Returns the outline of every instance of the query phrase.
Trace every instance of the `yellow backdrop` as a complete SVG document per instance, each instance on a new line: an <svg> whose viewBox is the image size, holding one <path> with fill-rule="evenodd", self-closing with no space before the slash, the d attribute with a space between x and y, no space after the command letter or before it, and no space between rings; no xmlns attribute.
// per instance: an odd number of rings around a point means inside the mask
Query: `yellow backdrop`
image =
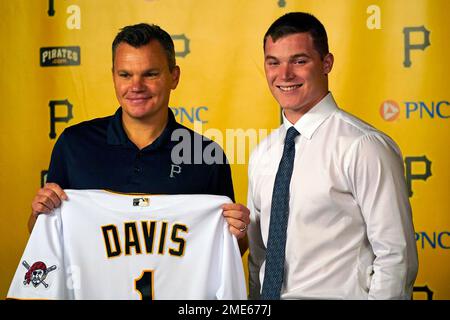
<svg viewBox="0 0 450 320"><path fill-rule="evenodd" d="M0 202L2 206L0 229L0 298L5 296L28 237L26 225L32 198L43 182L54 142L64 128L84 120L112 114L118 106L113 90L111 72L111 43L119 28L131 24L147 22L159 24L173 36L177 53L177 61L181 68L181 81L170 102L180 122L217 139L230 157L237 201L246 203L248 154L253 145L249 143L242 154L231 148L233 135L227 136L227 130L270 130L280 124L279 108L267 89L263 68L262 38L269 25L279 16L289 11L305 11L313 13L323 22L328 32L330 47L335 56L335 65L330 77L331 89L339 105L389 134L397 141L403 152L413 211L420 265L414 295L415 299L450 299L450 293L450 206L449 202L450 176L448 143L450 118L450 83L446 78L450 70L449 51L450 26L447 22L450 2L446 0L284 0L229 0L225 1L201 0L1 0L0 5L0 31L3 47L0 51L0 93L2 100L0 123Z"/></svg>

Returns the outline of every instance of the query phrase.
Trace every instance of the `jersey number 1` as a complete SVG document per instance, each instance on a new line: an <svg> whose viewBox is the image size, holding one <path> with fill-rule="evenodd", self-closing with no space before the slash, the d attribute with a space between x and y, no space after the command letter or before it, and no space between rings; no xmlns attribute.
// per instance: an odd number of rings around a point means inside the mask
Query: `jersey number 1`
<svg viewBox="0 0 450 320"><path fill-rule="evenodd" d="M144 270L140 277L137 279L135 279L135 288L139 293L142 301L143 300L153 300L153 286L154 282L153 279L153 275L154 271L152 270Z"/></svg>

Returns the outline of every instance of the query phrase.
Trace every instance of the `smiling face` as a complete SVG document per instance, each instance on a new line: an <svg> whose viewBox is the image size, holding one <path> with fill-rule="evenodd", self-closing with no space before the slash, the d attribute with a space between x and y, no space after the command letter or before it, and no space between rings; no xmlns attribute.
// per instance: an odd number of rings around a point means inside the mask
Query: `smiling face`
<svg viewBox="0 0 450 320"><path fill-rule="evenodd" d="M265 72L269 87L274 97L283 109L285 115L290 122L294 123L303 115L318 103L328 92L328 79L327 75L331 70L333 63L333 56L329 53L322 59L319 53L314 47L313 39L309 33L294 33L280 38L274 42L270 36L268 37L264 47L265 57Z"/></svg>
<svg viewBox="0 0 450 320"><path fill-rule="evenodd" d="M176 65L171 72L169 69L168 60L163 48L157 40L152 40L147 44L136 48L124 42L119 44L116 48L113 69L113 78L116 95L119 102L122 107L124 120L130 119L140 120L144 121L148 119L157 118L167 112L171 90L176 88L179 80L180 70Z"/></svg>

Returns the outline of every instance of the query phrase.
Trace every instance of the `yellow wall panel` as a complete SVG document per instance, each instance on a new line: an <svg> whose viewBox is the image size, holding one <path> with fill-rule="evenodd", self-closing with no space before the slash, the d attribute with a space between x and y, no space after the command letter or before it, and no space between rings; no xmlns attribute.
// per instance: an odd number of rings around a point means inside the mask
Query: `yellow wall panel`
<svg viewBox="0 0 450 320"><path fill-rule="evenodd" d="M0 115L0 202L2 206L0 230L0 298L5 296L28 237L26 222L31 209L31 202L41 183L41 171L46 170L55 140L50 138L50 101L67 100L73 107L73 118L67 123L59 122L54 125L57 137L65 127L85 120L112 114L118 106L113 89L111 73L111 43L118 30L125 25L146 22L159 24L173 36L181 70L181 82L172 96L170 104L176 110L178 121L198 131L223 133L218 141L230 157L237 201L246 203L247 184L248 144L240 164L235 150L227 149L226 130L269 131L280 124L280 110L267 87L263 66L262 38L269 25L282 14L291 11L306 11L314 14L322 21L328 32L330 48L336 59L330 78L330 87L339 105L389 134L397 141L410 168L405 174L410 178L413 193L411 197L420 263L414 298L420 299L431 298L419 288L427 286L435 299L450 299L450 227L449 204L450 177L448 139L450 131L450 82L446 80L450 67L448 58L450 26L447 22L450 2L446 0L326 0L322 1L236 0L219 1L203 0L48 0L0 1L0 33L4 48L0 52L0 93L2 100ZM80 65L46 67L40 66L40 49L46 47L71 47L80 47ZM55 108L57 116L64 117L68 111L63 104ZM54 16L47 14L51 3L55 9ZM405 47L406 32L409 32L409 43ZM408 55L411 65L405 66ZM199 120L203 124L194 124L193 120ZM430 161L428 169L423 159Z"/></svg>

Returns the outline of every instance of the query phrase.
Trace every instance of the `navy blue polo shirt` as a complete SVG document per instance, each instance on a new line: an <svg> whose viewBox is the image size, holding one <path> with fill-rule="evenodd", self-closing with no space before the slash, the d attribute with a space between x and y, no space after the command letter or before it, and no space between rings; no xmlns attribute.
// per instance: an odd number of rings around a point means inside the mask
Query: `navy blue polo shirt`
<svg viewBox="0 0 450 320"><path fill-rule="evenodd" d="M129 140L122 125L122 111L120 107L113 116L86 121L65 129L58 139L53 150L47 177L47 182L57 183L64 189L104 189L127 193L172 194L205 194L226 195L234 201L234 194L230 167L222 150L218 145L176 122L174 115L170 109L167 125L159 137L151 144L141 150ZM172 161L171 154L178 141L171 141L172 133L178 129L182 129L184 135L202 142L194 148L194 142L187 153L181 152L184 160L191 159L180 164ZM216 151L214 159L223 158L210 165L204 161L199 164L195 163L206 149Z"/></svg>

